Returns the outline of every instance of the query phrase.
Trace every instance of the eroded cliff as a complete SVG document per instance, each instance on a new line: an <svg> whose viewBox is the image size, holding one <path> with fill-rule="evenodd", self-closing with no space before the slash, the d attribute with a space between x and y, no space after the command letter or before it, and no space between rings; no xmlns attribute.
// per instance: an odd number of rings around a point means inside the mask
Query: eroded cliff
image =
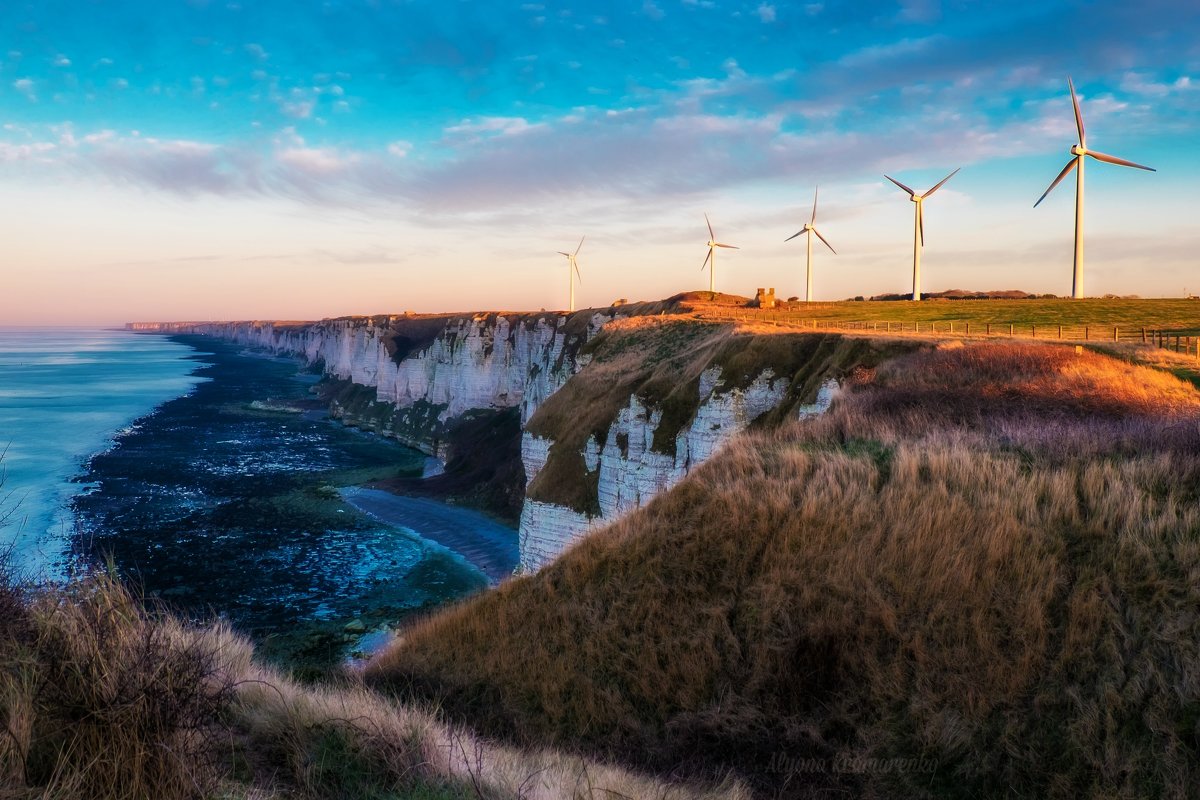
<svg viewBox="0 0 1200 800"><path fill-rule="evenodd" d="M515 514L518 508L522 569L537 570L588 531L650 501L712 455L727 439L753 425L768 426L798 414L820 413L833 398L839 377L852 368L873 365L897 346L835 335L756 330L663 313L674 310L669 302L565 314L548 312L342 318L311 323L252 322L132 324L135 330L209 335L273 353L300 357L329 376L325 389L335 418L389 436L450 462L452 470L434 480L489 498L493 510ZM477 451L483 445L513 462L509 465L491 463ZM511 481L511 491L491 486L487 492L463 483ZM519 448L500 439L520 436Z"/></svg>

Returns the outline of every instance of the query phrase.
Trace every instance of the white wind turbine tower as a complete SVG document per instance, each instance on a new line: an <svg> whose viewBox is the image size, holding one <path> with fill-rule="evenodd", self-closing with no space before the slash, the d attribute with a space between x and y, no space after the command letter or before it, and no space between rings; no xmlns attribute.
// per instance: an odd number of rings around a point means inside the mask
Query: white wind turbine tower
<svg viewBox="0 0 1200 800"><path fill-rule="evenodd" d="M577 276L581 282L581 276L577 262L577 256L586 237L581 237L581 240L574 253L570 253L562 251L558 251L559 254L565 256L568 261L569 301L569 311L575 311L575 280Z"/></svg>
<svg viewBox="0 0 1200 800"><path fill-rule="evenodd" d="M915 206L913 272L913 286L912 299L918 302L921 298L920 269L920 260L923 244L923 201L929 197L958 172L962 168L957 168L941 181L923 194L919 194L907 186L886 175L887 179L907 193Z"/></svg>
<svg viewBox="0 0 1200 800"><path fill-rule="evenodd" d="M836 251L815 228L815 219L819 186L814 193L814 204L810 223L806 223L800 231L784 241L789 241L803 234L807 234L807 276L805 302L812 302L812 234L815 234L836 256Z"/></svg>
<svg viewBox="0 0 1200 800"><path fill-rule="evenodd" d="M1085 129L1077 97L1071 79L1067 78L1073 105L1079 140L1078 144L1070 148L1072 158L1035 204L1035 209L1055 187L1067 176L1072 169L1077 169L1074 263L1072 297L1078 299L1083 298L1083 268L1084 256L1083 233L1084 207L1084 177L1085 157L1089 156L1103 162L1150 171L1157 171L1152 168L1099 152L1088 150L1086 146Z"/></svg>
<svg viewBox="0 0 1200 800"><path fill-rule="evenodd" d="M708 253L700 271L702 271L707 267L710 272L710 293L715 294L715 248L741 249L735 246L715 241L715 234L706 213L704 214L710 235L710 239L707 243L708 249Z"/></svg>

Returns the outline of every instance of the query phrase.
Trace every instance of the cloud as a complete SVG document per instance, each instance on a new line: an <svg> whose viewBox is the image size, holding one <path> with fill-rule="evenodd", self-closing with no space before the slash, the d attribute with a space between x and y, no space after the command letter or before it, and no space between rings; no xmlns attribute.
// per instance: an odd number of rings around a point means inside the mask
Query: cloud
<svg viewBox="0 0 1200 800"><path fill-rule="evenodd" d="M763 23L773 23L776 19L776 11L775 6L763 2L756 8L755 12Z"/></svg>
<svg viewBox="0 0 1200 800"><path fill-rule="evenodd" d="M1119 85L1121 90L1127 93L1156 98L1161 98L1195 88L1189 76L1181 76L1172 81L1168 79L1158 80L1148 73L1131 71L1126 73L1122 78Z"/></svg>
<svg viewBox="0 0 1200 800"><path fill-rule="evenodd" d="M290 147L280 151L277 157L280 164L310 176L332 176L344 170L355 162L356 157L344 155L332 148Z"/></svg>
<svg viewBox="0 0 1200 800"><path fill-rule="evenodd" d="M280 110L287 116L296 119L306 119L311 117L316 105L315 101L308 99L302 100L282 101L280 104Z"/></svg>
<svg viewBox="0 0 1200 800"><path fill-rule="evenodd" d="M12 86L19 92L26 96L29 101L37 101L34 82L31 78L19 78L13 81Z"/></svg>
<svg viewBox="0 0 1200 800"><path fill-rule="evenodd" d="M57 149L55 144L50 142L39 142L15 144L0 141L0 162L35 161L47 162L50 160L45 158L46 154L52 153Z"/></svg>
<svg viewBox="0 0 1200 800"><path fill-rule="evenodd" d="M533 123L522 117L488 116L489 117L468 118L455 125L445 128L444 133L451 137L476 139L481 136L492 135L514 136L538 129L541 125Z"/></svg>

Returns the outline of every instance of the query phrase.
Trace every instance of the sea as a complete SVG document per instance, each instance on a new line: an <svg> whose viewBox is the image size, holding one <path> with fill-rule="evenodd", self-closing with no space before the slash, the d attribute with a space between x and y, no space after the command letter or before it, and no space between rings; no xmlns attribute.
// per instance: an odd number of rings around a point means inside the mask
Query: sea
<svg viewBox="0 0 1200 800"><path fill-rule="evenodd" d="M96 568L115 569L139 596L191 620L225 619L259 643L259 653L293 667L318 669L341 660L361 639L487 587L489 578L463 557L401 525L388 524L358 511L343 495L345 488L422 475L427 459L424 453L329 420L325 403L313 394L321 377L294 360L267 356L205 337L148 335L120 330L50 329L0 329L0 444L5 483L0 496L0 541L22 578L56 581Z"/></svg>
<svg viewBox="0 0 1200 800"><path fill-rule="evenodd" d="M37 579L62 578L68 572L72 535L75 529L71 498L89 487L75 480L92 456L112 446L116 438L162 403L190 392L203 379L195 375L196 363L188 359L193 349L164 337L138 336L122 330L67 328L0 328L0 546L7 551L11 566L21 575Z"/></svg>

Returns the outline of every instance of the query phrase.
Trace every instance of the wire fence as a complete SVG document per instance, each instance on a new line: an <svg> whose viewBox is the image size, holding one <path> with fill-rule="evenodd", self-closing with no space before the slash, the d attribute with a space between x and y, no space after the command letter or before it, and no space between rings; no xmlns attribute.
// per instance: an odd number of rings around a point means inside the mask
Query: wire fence
<svg viewBox="0 0 1200 800"><path fill-rule="evenodd" d="M1047 324L958 321L873 321L831 320L806 317L803 312L739 310L734 311L706 313L704 317L768 324L820 331L838 330L880 333L1012 338L1050 340L1069 342L1120 342L1152 345L1179 353L1194 354L1200 360L1200 327L1171 329L1151 326L1100 324Z"/></svg>

